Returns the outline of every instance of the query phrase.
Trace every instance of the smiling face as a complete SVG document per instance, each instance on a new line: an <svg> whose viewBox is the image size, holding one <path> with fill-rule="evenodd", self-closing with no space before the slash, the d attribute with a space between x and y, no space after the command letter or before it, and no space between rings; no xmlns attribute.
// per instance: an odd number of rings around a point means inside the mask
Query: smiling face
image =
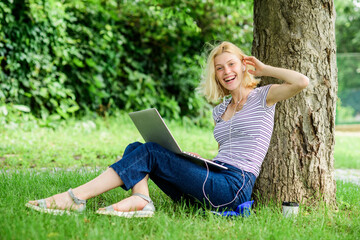
<svg viewBox="0 0 360 240"><path fill-rule="evenodd" d="M243 72L243 66L241 60L234 54L226 52L223 52L215 57L214 60L215 70L215 74L218 81L224 88L231 92L238 89L242 86Z"/></svg>

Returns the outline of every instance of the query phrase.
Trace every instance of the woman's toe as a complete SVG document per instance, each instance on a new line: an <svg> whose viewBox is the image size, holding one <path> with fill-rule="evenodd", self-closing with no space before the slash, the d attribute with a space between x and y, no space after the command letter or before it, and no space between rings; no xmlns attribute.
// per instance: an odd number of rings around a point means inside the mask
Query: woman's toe
<svg viewBox="0 0 360 240"><path fill-rule="evenodd" d="M29 201L28 203L32 205L38 206L39 205L37 201L36 200L34 201Z"/></svg>

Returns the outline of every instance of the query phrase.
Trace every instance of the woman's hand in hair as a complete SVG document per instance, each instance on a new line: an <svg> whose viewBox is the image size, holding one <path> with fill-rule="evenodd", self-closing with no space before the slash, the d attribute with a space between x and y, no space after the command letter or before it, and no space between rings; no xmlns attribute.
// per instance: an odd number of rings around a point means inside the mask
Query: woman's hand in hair
<svg viewBox="0 0 360 240"><path fill-rule="evenodd" d="M257 77L265 76L265 70L267 66L255 57L251 56L248 56L243 58L243 63L246 65L250 65L254 67L255 69L256 70L249 69L248 72L253 75Z"/></svg>
<svg viewBox="0 0 360 240"><path fill-rule="evenodd" d="M306 76L298 72L292 70L281 68L274 67L263 63L254 57L250 56L243 59L244 63L255 67L255 70L248 69L249 73L259 77L262 76L267 76L275 78L284 81L282 84L273 84L269 90L266 98L267 106L271 106L277 102L287 99L292 97L308 86L310 80Z"/></svg>

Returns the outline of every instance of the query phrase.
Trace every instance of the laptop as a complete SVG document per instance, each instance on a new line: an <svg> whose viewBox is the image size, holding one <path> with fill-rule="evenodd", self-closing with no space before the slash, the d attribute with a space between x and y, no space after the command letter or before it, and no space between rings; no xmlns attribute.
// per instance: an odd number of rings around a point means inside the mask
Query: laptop
<svg viewBox="0 0 360 240"><path fill-rule="evenodd" d="M146 142L154 142L171 151L175 153L185 157L193 161L198 164L205 166L205 161L211 169L228 169L227 167L223 166L212 161L195 155L194 154L182 151L162 118L156 108L154 108L129 113L129 115L138 130Z"/></svg>

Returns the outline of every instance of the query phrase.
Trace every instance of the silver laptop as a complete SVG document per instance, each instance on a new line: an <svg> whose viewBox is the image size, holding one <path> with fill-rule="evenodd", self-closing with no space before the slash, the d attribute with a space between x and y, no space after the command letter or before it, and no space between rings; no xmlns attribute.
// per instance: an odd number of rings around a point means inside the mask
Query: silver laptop
<svg viewBox="0 0 360 240"><path fill-rule="evenodd" d="M209 167L217 169L228 169L227 167L223 166L212 161L207 159L202 158L190 153L182 151L162 118L156 108L153 108L144 110L130 113L129 112L130 117L134 123L136 127L146 142L154 142L171 151L175 153L183 156L201 165L205 165L205 161Z"/></svg>

